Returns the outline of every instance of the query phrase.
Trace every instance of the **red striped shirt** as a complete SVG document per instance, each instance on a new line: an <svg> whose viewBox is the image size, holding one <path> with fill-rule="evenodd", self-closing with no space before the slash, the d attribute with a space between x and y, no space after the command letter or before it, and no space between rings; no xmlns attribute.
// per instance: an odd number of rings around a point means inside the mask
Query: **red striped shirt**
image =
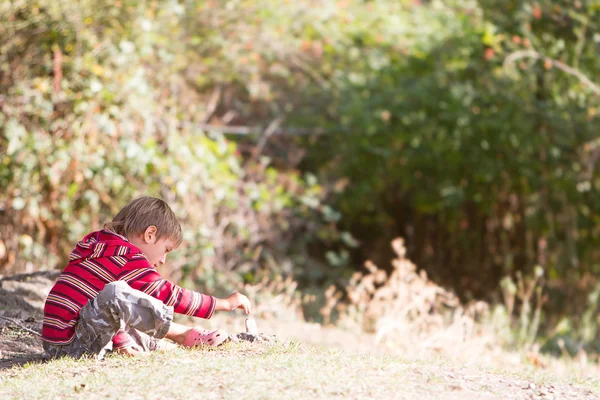
<svg viewBox="0 0 600 400"><path fill-rule="evenodd" d="M70 255L70 261L57 280L46 299L42 332L42 337L45 341L56 344L67 344L73 340L80 310L89 300L94 298L108 283L121 280L126 282L133 288L148 294L160 300L165 304L173 307L176 313L208 319L212 316L216 303L214 297L183 288L164 279L148 261L143 253L123 236L109 231L102 230L89 234L80 241Z"/></svg>

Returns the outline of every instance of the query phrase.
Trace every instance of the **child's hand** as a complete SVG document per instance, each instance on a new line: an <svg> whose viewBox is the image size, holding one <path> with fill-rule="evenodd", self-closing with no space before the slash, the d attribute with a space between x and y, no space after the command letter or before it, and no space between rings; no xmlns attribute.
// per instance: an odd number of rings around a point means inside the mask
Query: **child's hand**
<svg viewBox="0 0 600 400"><path fill-rule="evenodd" d="M246 314L250 314L251 310L250 300L244 295L238 292L235 292L227 298L232 310L239 308L242 308Z"/></svg>
<svg viewBox="0 0 600 400"><path fill-rule="evenodd" d="M246 314L250 314L251 310L250 300L244 295L238 292L236 292L231 295L225 299L217 299L216 308L219 310L232 311L238 308L243 309Z"/></svg>

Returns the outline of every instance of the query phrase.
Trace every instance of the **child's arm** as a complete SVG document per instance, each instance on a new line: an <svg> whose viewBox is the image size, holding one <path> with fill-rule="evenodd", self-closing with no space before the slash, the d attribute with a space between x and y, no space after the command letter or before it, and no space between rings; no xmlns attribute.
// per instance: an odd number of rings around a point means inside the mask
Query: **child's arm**
<svg viewBox="0 0 600 400"><path fill-rule="evenodd" d="M160 300L165 304L169 306L173 306L176 313L188 315L206 319L211 318L214 310L227 311L231 311L238 308L242 308L247 315L251 312L251 308L250 303L247 297L237 292L224 299L221 299L183 288L166 280L153 268L149 264L146 259L139 259L130 261L129 268L123 271L118 280L124 280L133 288L148 294Z"/></svg>
<svg viewBox="0 0 600 400"><path fill-rule="evenodd" d="M216 298L211 296L183 288L166 280L145 260L135 260L139 267L134 269L126 270L117 278L126 282L133 288L139 290L160 300L165 304L174 308L175 313L187 315L205 319L211 318L213 313L216 308Z"/></svg>

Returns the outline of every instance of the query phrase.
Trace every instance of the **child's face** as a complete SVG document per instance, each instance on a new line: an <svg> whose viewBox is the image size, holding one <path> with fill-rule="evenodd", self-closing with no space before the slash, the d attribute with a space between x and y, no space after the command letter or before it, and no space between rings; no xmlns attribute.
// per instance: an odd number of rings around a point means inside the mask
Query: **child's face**
<svg viewBox="0 0 600 400"><path fill-rule="evenodd" d="M156 232L156 227L151 226L146 229L146 231L138 236L131 238L129 238L130 242L140 249L146 256L151 265L158 267L166 262L166 255L176 247L176 243L173 239L165 238L157 239Z"/></svg>
<svg viewBox="0 0 600 400"><path fill-rule="evenodd" d="M147 257L151 265L158 267L166 262L166 257L169 252L173 250L176 246L175 242L170 239L162 238L159 240L155 239L153 243L148 243L144 248L140 248L144 253Z"/></svg>

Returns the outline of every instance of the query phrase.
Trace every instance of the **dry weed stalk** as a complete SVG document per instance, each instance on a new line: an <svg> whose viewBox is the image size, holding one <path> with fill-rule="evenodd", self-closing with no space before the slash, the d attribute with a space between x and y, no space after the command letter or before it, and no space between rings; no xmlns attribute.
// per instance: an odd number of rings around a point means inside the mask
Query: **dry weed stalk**
<svg viewBox="0 0 600 400"><path fill-rule="evenodd" d="M542 267L536 266L531 276L525 276L518 270L516 274L516 282L509 276L504 277L500 283L504 299L507 314L511 320L510 323L513 329L517 332L516 337L516 345L521 348L530 348L533 344L540 324L542 307L548 300L547 296L543 295L544 271ZM517 300L520 306L518 320L513 322L512 318Z"/></svg>
<svg viewBox="0 0 600 400"><path fill-rule="evenodd" d="M276 318L282 320L303 320L302 305L302 301L307 299L301 299L297 290L297 282L293 281L291 277L283 278L279 275L274 279L265 276L257 284L246 284L243 289L244 293L254 301L254 315L264 319L271 319Z"/></svg>
<svg viewBox="0 0 600 400"><path fill-rule="evenodd" d="M329 317L334 308L339 312L339 324L348 327L359 325L364 331L376 333L376 342L385 342L396 346L403 345L411 348L418 343L420 347L438 349L449 347L449 341L463 343L471 339L477 334L474 329L476 318L488 312L488 305L482 302L473 303L467 308L462 307L457 296L429 280L425 271L417 271L416 265L406 258L406 249L403 238L396 238L391 245L397 256L392 262L393 269L390 275L369 261L365 263L367 273L355 273L346 289L349 304L339 304L341 294L331 288L326 293L327 302L322 312Z"/></svg>
<svg viewBox="0 0 600 400"><path fill-rule="evenodd" d="M320 313L323 318L323 325L330 325L331 321L331 313L338 303L338 301L342 298L342 294L338 291L336 289L335 285L330 285L328 289L326 290L325 295L325 305L321 308Z"/></svg>

